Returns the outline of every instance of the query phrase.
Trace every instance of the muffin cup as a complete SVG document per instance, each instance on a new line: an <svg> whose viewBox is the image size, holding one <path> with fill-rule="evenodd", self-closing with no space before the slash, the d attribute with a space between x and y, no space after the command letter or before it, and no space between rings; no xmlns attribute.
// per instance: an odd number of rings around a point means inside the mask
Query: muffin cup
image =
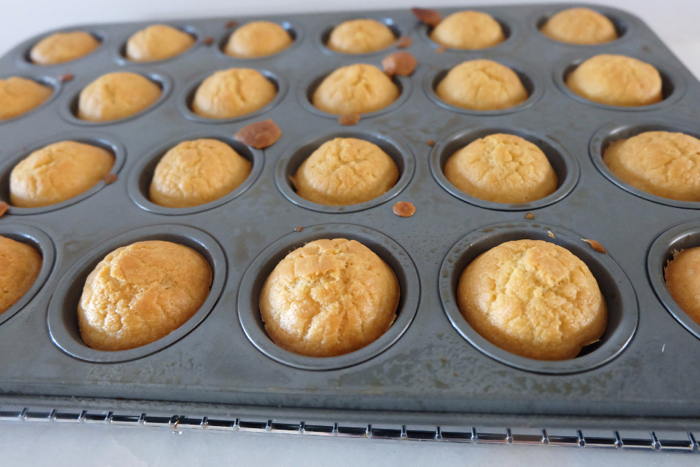
<svg viewBox="0 0 700 467"><path fill-rule="evenodd" d="M41 104L33 109L17 116L2 120L0 120L0 125L8 124L32 115L38 112L56 99L62 89L62 83L59 79L45 75L34 75L34 76L24 73L11 73L0 76L0 79L7 79L11 77L18 77L31 80L43 85L51 87L53 92L49 98Z"/></svg>
<svg viewBox="0 0 700 467"><path fill-rule="evenodd" d="M188 34L196 40L191 47L176 55L165 59L155 61L143 62L134 61L127 58L126 49L128 39L134 34L149 26L142 25L131 30L126 36L125 40L113 52L113 59L118 65L143 67L148 66L155 66L175 60L184 56L192 52L201 47L202 41L202 36L196 28L187 24L159 23L157 24L165 24Z"/></svg>
<svg viewBox="0 0 700 467"><path fill-rule="evenodd" d="M216 43L216 53L220 58L228 60L234 60L242 66L253 63L259 62L270 59L276 59L280 55L288 52L294 49L303 41L304 37L302 30L286 20L278 23L292 38L292 43L286 48L276 53L266 56L249 58L237 57L233 57L225 53L225 49L230 37L235 31L239 27L244 25L248 22L243 22L230 28L226 28L226 32L222 35Z"/></svg>
<svg viewBox="0 0 700 467"><path fill-rule="evenodd" d="M0 224L0 235L29 245L36 249L42 257L42 264L38 275L31 287L28 290L20 299L4 312L0 314L0 325L4 323L15 315L29 303L46 282L54 266L56 255L54 244L46 234L37 228L21 224L9 222L4 222Z"/></svg>
<svg viewBox="0 0 700 467"><path fill-rule="evenodd" d="M307 370L332 370L344 368L362 363L380 354L389 348L405 333L415 316L420 298L420 282L416 267L406 251L392 239L377 231L354 224L323 224L303 228L301 232L293 232L282 237L265 249L253 262L246 271L240 284L238 296L238 314L241 325L246 335L253 345L265 355L278 362L295 368ZM282 259L292 251L312 241L326 238L344 238L357 241L368 247L392 268L399 282L401 293L396 319L389 330L375 341L356 351L344 355L332 357L311 357L296 354L285 350L275 344L266 333L259 308L259 300L262 288L268 276Z"/></svg>
<svg viewBox="0 0 700 467"><path fill-rule="evenodd" d="M559 201L568 195L576 185L579 179L579 164L561 145L554 141L529 130L519 128L497 127L473 127L464 130L460 130L442 139L436 143L431 152L430 161L431 172L438 183L453 196L474 205L487 209L506 211L518 211L539 209ZM456 152L476 140L497 133L512 134L523 138L539 147L544 153L558 178L558 186L556 191L550 195L543 198L526 203L508 204L483 200L469 195L455 187L444 175L444 167L448 159Z"/></svg>
<svg viewBox="0 0 700 467"><path fill-rule="evenodd" d="M428 73L423 82L423 88L428 98L441 107L454 112L481 117L490 116L500 116L520 111L529 107L539 100L543 94L543 83L531 72L522 67L518 64L507 58L497 58L480 54L455 63L451 66L434 72ZM464 61L473 60L477 59L488 59L496 62L509 68L516 73L528 94L528 98L523 102L510 108L497 110L476 110L458 107L450 104L441 99L436 93L436 89L438 85L446 76L453 67L458 65Z"/></svg>
<svg viewBox="0 0 700 467"><path fill-rule="evenodd" d="M533 223L510 223L484 227L465 236L452 247L442 264L439 277L439 294L448 318L459 334L480 351L497 361L522 370L545 374L569 374L587 371L608 363L618 356L626 347L635 333L639 316L635 292L627 276L609 255L596 252L577 235L561 228ZM456 303L456 291L461 274L469 263L482 253L505 242L522 239L543 240L564 247L584 262L595 276L608 308L608 322L606 330L598 342L584 347L577 358L561 361L542 361L518 356L496 346L476 332L463 317Z"/></svg>
<svg viewBox="0 0 700 467"><path fill-rule="evenodd" d="M573 44L555 40L542 33L541 30L545 23L554 15L564 10L577 7L577 5L565 5L561 4L556 8L548 8L544 13L538 12L532 16L529 22L530 30L532 35L540 38L549 43L549 45L557 44L564 47L586 48L590 50L596 50L593 48L604 48L613 45L617 45L628 39L631 29L628 23L623 17L618 10L600 5L585 5L583 6L597 12L608 18L612 22L618 37L616 40L600 44Z"/></svg>
<svg viewBox="0 0 700 467"><path fill-rule="evenodd" d="M593 163L602 174L617 186L634 195L652 202L669 206L688 209L700 209L700 202L675 200L651 194L626 183L619 178L608 168L603 159L604 152L612 143L622 139L627 139L645 132L654 131L679 132L700 139L700 132L689 128L684 128L680 125L656 122L650 122L624 124L620 123L611 123L600 128L592 137L589 144L589 152Z"/></svg>
<svg viewBox="0 0 700 467"><path fill-rule="evenodd" d="M318 134L303 142L296 144L281 157L277 165L275 173L275 181L282 194L293 203L301 207L315 211L334 214L356 212L372 208L382 204L397 196L409 183L415 170L415 162L414 157L408 145L399 140L375 131L361 130L341 130L331 133L326 132ZM326 142L335 138L355 138L367 141L378 146L393 159L399 170L399 178L394 186L384 194L374 199L358 204L343 206L329 206L315 203L298 196L291 180L303 162L317 149Z"/></svg>
<svg viewBox="0 0 700 467"><path fill-rule="evenodd" d="M487 51L490 53L509 46L511 42L517 42L517 38L519 33L517 24L519 21L506 17L499 13L494 15L488 11L485 11L480 8L466 7L462 9L452 9L448 12L442 12L443 19L453 13L463 10L472 10L487 13L493 17L495 21L499 23L505 37L504 41L494 46L480 49L467 49L447 48L441 53L467 54L482 53ZM436 50L443 46L433 41L430 36L434 27L418 21L416 27L418 35L431 47Z"/></svg>
<svg viewBox="0 0 700 467"><path fill-rule="evenodd" d="M204 232L184 225L163 224L151 226L130 231L108 240L76 262L61 279L51 299L47 315L47 324L52 341L64 352L80 360L97 363L111 363L126 362L145 357L168 347L183 338L201 323L209 314L217 302L223 289L227 274L226 258L222 249L214 239ZM166 336L154 342L134 349L117 351L101 351L90 348L82 340L79 329L77 311L79 302L87 276L106 255L117 248L145 240L160 240L173 242L192 248L203 256L211 266L213 278L209 294L200 308L189 320Z"/></svg>
<svg viewBox="0 0 700 467"><path fill-rule="evenodd" d="M92 132L77 132L58 135L29 146L10 158L6 163L0 166L0 200L6 202L9 206L7 213L11 215L34 215L53 211L73 205L95 194L108 184L104 181L100 181L85 192L59 203L41 207L25 208L13 206L10 201L10 176L14 167L33 152L51 144L63 141L74 141L95 146L110 152L114 157L114 165L109 173L117 175L125 162L126 152L124 145L111 135Z"/></svg>
<svg viewBox="0 0 700 467"><path fill-rule="evenodd" d="M53 30L32 38L26 41L19 47L15 53L14 61L17 67L48 70L59 67L65 68L70 66L99 53L107 42L109 38L106 32L97 26L93 27L88 26L84 28L77 27L72 27ZM42 65L32 62L30 56L32 48L42 40L52 35L59 33L77 32L75 31L83 31L87 32L95 38L100 44L96 49L84 56L71 61L50 65Z"/></svg>
<svg viewBox="0 0 700 467"><path fill-rule="evenodd" d="M60 116L68 122L75 125L96 127L99 126L114 125L132 120L140 117L153 110L160 105L166 100L172 89L172 79L162 72L141 72L131 69L113 70L115 72L123 71L136 73L148 79L161 88L161 94L157 100L150 106L137 113L118 119L107 121L92 122L78 118L78 113L79 97L82 90L100 76L93 76L78 83L78 92L70 97L59 109Z"/></svg>
<svg viewBox="0 0 700 467"><path fill-rule="evenodd" d="M127 191L132 201L142 209L156 214L167 215L184 215L202 212L221 206L241 195L253 185L263 170L264 162L263 152L245 145L232 137L223 133L210 133L199 132L171 139L141 157L130 173L127 183ZM244 182L231 192L222 197L202 205L182 208L164 207L151 202L149 192L155 169L165 153L181 142L202 138L213 139L220 141L226 144L251 163L252 168L251 172Z"/></svg>
<svg viewBox="0 0 700 467"><path fill-rule="evenodd" d="M227 124L239 122L243 120L256 118L278 105L283 99L287 91L288 87L286 80L282 79L280 74L266 69L255 69L259 72L273 84L277 90L277 94L272 101L263 107L255 111L235 117L219 119L215 118L208 118L195 114L192 110L192 105L196 91L199 88L203 81L217 71L224 70L228 68L222 68L219 70L213 70L200 75L185 86L183 91L176 101L176 106L183 116L189 120L200 123L217 124Z"/></svg>
<svg viewBox="0 0 700 467"><path fill-rule="evenodd" d="M371 57L383 54L387 55L396 49L395 42L387 48L372 52L359 54L337 52L332 50L327 47L327 43L331 33L336 27L345 22L360 19L372 19L387 26L392 32L397 41L403 35L401 31L407 31L406 28L400 27L394 19L380 15L351 15L344 19L333 23L329 25L325 25L320 28L315 35L317 39L317 47L325 54L340 58L350 58Z"/></svg>
<svg viewBox="0 0 700 467"><path fill-rule="evenodd" d="M652 287L655 293L668 312L686 329L700 340L700 325L690 318L681 308L672 297L666 286L664 269L673 258L675 252L690 248L700 247L700 221L694 221L673 227L660 235L652 244L647 257L647 270Z"/></svg>

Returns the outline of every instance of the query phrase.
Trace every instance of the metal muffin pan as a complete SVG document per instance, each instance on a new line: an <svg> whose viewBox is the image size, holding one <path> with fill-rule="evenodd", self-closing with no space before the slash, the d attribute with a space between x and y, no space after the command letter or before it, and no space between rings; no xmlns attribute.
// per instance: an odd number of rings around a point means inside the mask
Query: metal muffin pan
<svg viewBox="0 0 700 467"><path fill-rule="evenodd" d="M0 328L0 374L0 405L50 406L82 404L84 410L105 409L101 420L143 422L145 412L188 413L204 427L208 416L229 428L255 426L261 432L284 427L323 426L323 433L406 437L440 439L440 425L460 441L570 439L581 446L589 428L610 428L606 444L621 445L633 437L615 429L700 431L700 404L695 391L700 375L696 364L700 343L654 281L673 241L659 237L676 226L697 222L698 207L654 200L616 182L600 163L600 153L609 142L647 128L677 129L693 134L700 97L700 84L640 20L622 11L594 5L625 31L621 40L588 48L553 42L536 31L539 20L571 5L548 5L468 7L490 13L510 31L507 41L488 50L439 52L410 10L282 15L259 18L230 17L171 22L174 27L196 32L197 44L184 55L147 65L124 61L120 51L131 33L154 22L74 27L99 35L102 45L90 55L66 64L43 67L27 62L28 49L45 35L25 41L0 60L0 74L55 80L57 88L51 101L26 115L0 123L0 199L7 200L9 170L31 150L62 139L77 138L109 146L119 161L116 183L100 185L58 209L22 210L13 207L0 220L0 229L21 226L42 231L56 250L51 273ZM611 326L601 343L569 361L543 363L515 357L481 342L447 300L468 256L499 241L529 236L566 245L592 267L609 304ZM256 312L256 293L277 259L295 247L326 234L361 239L393 266L401 281L403 305L389 333L365 349L334 359L312 361L282 351L268 339ZM181 329L151 345L111 356L88 348L80 341L73 313L84 276L109 250L144 238L167 238L198 248L213 265L215 283L208 304ZM397 45L380 52L355 56L326 52L322 39L329 26L364 16L381 19L414 41L408 49L420 62L413 76L395 78L403 91L398 101L384 110L365 115L355 127L340 127L337 117L313 109L308 98L321 77L339 67L355 63L379 64ZM451 190L442 173L443 160L459 146L491 131L514 133L540 145L559 175L560 188L552 197L526 205L504 206L474 201ZM297 198L287 178L312 150L337 135L360 137L379 143L399 164L402 174L397 188L378 200L344 210L310 205ZM207 136L225 141L253 163L253 173L242 187L223 199L197 208L161 209L148 201L147 189L156 160L180 141ZM632 111L585 102L560 87L566 68L597 53L623 53L657 65L673 88L665 102ZM439 104L432 90L441 73L467 59L488 58L511 66L528 78L531 96L526 104L504 112L466 112ZM278 96L270 105L250 115L221 121L194 117L188 107L194 89L207 75L232 67L249 67L262 71L277 84ZM123 69L161 80L164 92L159 102L137 115L109 123L92 124L77 120L70 109L83 87L102 74ZM219 47L232 31L231 20L241 23L261 18L289 26L296 36L293 46L273 56L248 60L224 56ZM281 140L263 151L249 148L231 138L242 126L270 118L283 130ZM409 201L418 208L414 216L402 219L391 212L395 201ZM541 436L505 430L516 424L549 430ZM596 253L581 238L598 240L609 253ZM584 430L579 436L557 435L552 427ZM49 413L49 420L58 411L30 409L17 414ZM63 74L74 74L74 79L60 83ZM287 421L267 422L282 413ZM444 16L457 9L439 9Z"/></svg>

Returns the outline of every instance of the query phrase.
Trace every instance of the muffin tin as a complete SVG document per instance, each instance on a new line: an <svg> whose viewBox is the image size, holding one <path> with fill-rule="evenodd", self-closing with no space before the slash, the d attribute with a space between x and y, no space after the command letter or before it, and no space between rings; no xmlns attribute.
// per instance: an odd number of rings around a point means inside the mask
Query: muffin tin
<svg viewBox="0 0 700 467"><path fill-rule="evenodd" d="M117 181L50 208L11 209L0 220L0 233L38 246L45 260L41 275L30 292L0 319L0 418L198 427L213 429L416 439L694 449L692 430L700 430L700 407L695 388L699 380L700 327L686 318L666 292L661 269L675 247L700 245L699 203L676 202L647 195L617 180L601 162L601 153L610 141L654 128L695 134L700 84L638 18L613 8L593 7L613 19L623 37L606 45L580 46L557 43L537 32L537 23L570 4L472 7L495 16L508 30L508 40L488 50L438 52L425 27L406 10L274 16L264 17L294 32L295 44L279 54L250 60L227 57L219 49L231 33L230 20L242 23L257 18L232 17L168 22L197 36L196 45L178 57L148 64L130 62L122 56L123 45L131 33L154 22L75 27L100 37L101 47L84 58L60 65L40 66L27 62L28 50L45 34L22 43L0 60L0 76L18 75L54 84L54 96L38 109L0 124L0 199L7 200L9 171L32 150L66 138L95 143L115 153ZM470 259L490 246L516 238L539 238L566 246L589 264L609 304L611 325L602 340L571 361L540 362L510 355L476 335L456 310L453 297L458 275ZM322 236L356 238L369 246L394 268L401 284L402 301L396 322L388 333L365 349L341 357L314 359L282 352L265 334L256 306L259 287L276 262L295 247ZM155 238L175 240L201 251L214 269L214 284L206 304L185 326L157 342L131 351L109 353L88 349L80 339L73 310L85 276L106 252L127 243ZM384 110L364 115L356 126L346 127L311 106L308 99L321 78L338 67L356 63L377 64L397 47L365 55L334 54L322 46L330 26L362 16L379 19L414 42L408 49L420 62L413 76L395 78L402 91L398 101ZM496 131L517 134L541 146L559 176L559 190L543 200L517 205L486 203L456 192L441 174L444 162L460 145ZM322 207L298 198L288 178L314 148L337 135L359 137L378 143L397 161L401 174L397 187L377 200L345 208ZM212 137L228 143L254 164L250 178L229 196L197 208L165 209L148 202L147 187L155 165L166 150L183 140ZM582 61L598 53L622 53L656 65L664 75L665 101L646 108L606 107L574 97L562 84L566 73ZM472 112L442 104L432 90L447 70L465 60L488 58L516 69L531 95L522 105L504 111ZM212 120L197 117L188 109L193 91L208 74L231 67L252 67L264 73L278 88L276 100L256 113L234 119ZM165 92L157 103L135 116L108 123L86 123L75 118L76 95L93 79L112 71L132 71L156 80ZM231 138L244 125L270 118L283 130L281 140L263 151L249 148ZM411 201L418 211L407 219L392 214L393 203ZM600 241L608 254L595 251L583 239ZM443 17L457 9L440 9Z"/></svg>

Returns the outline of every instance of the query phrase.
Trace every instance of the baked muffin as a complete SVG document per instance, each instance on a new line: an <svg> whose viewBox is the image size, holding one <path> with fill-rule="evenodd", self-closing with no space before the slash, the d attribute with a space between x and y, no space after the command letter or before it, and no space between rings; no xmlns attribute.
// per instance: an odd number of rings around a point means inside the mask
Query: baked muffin
<svg viewBox="0 0 700 467"><path fill-rule="evenodd" d="M165 337L190 319L199 309L207 298L212 281L212 274L210 266L206 259L193 249L179 244L163 241L141 241L112 251L95 267L86 280L77 310L80 331L83 341L93 349L107 351L127 350L146 345Z"/></svg>
<svg viewBox="0 0 700 467"><path fill-rule="evenodd" d="M126 57L130 60L138 62L150 62L164 60L178 55L187 50L194 45L195 40L190 34L170 26L160 24L156 24L141 30L132 35L128 40L126 46Z"/></svg>
<svg viewBox="0 0 700 467"><path fill-rule="evenodd" d="M517 74L509 68L493 61L484 59L478 59L464 62L452 68L436 87L435 91L438 97L447 103L462 108L482 111L499 110L506 109L520 104L528 99L529 95Z"/></svg>
<svg viewBox="0 0 700 467"><path fill-rule="evenodd" d="M311 242L287 255L275 268L265 281L260 298L260 311L268 335L281 348L297 354L314 357L330 357L346 354L362 348L375 341L389 329L395 319L400 296L399 284L394 272L386 263L367 247L353 240L339 239L323 239Z"/></svg>
<svg viewBox="0 0 700 467"><path fill-rule="evenodd" d="M549 242L534 240L517 240L503 243L482 254L469 264L460 277L457 292L457 303L462 314L472 328L491 343L516 355L539 360L564 360L576 357L583 347L597 341L603 334L607 325L607 306L594 277L584 262L566 249Z"/></svg>
<svg viewBox="0 0 700 467"><path fill-rule="evenodd" d="M696 323L700 324L700 273L700 247L696 247L683 250L674 254L673 260L670 260L664 271L666 286L673 299L684 312Z"/></svg>
<svg viewBox="0 0 700 467"><path fill-rule="evenodd" d="M303 162L292 179L298 195L303 198L318 204L333 206L344 206L362 203L377 198L391 189L398 180L399 172L394 160L376 145L367 141L353 138L336 138L324 143Z"/></svg>
<svg viewBox="0 0 700 467"><path fill-rule="evenodd" d="M561 11L553 16L544 24L540 30L543 34L554 40L571 44L588 45L602 44L618 39L615 27L611 20L605 16L595 11L588 8L572 8Z"/></svg>
<svg viewBox="0 0 700 467"><path fill-rule="evenodd" d="M30 52L30 59L33 63L41 65L50 65L59 64L78 59L89 54L98 48L100 43L95 37L84 31L76 31L67 33L55 33L43 39L33 46Z"/></svg>
<svg viewBox="0 0 700 467"><path fill-rule="evenodd" d="M254 58L268 56L280 52L290 46L294 42L288 31L283 28L279 24L267 21L256 21L247 23L237 28L231 35L224 49L224 53L230 56L238 58Z"/></svg>
<svg viewBox="0 0 700 467"><path fill-rule="evenodd" d="M349 54L360 54L369 53L385 49L394 43L396 39L391 29L386 25L378 21L371 19L358 19L343 22L334 28L330 34L326 46L332 51Z"/></svg>
<svg viewBox="0 0 700 467"><path fill-rule="evenodd" d="M684 201L700 202L700 140L685 134L660 131L651 131L612 143L604 152L603 161L614 174L623 181L647 193L666 198Z"/></svg>
<svg viewBox="0 0 700 467"><path fill-rule="evenodd" d="M336 115L357 115L376 111L391 105L400 95L399 89L386 74L373 65L363 64L355 64L349 66L338 68L324 79L314 92L312 98L312 104L317 108L325 112Z"/></svg>
<svg viewBox="0 0 700 467"><path fill-rule="evenodd" d="M206 118L217 119L233 118L254 112L266 106L276 97L277 89L264 75L254 69L236 68L218 71L205 79L195 92L192 107L194 113Z"/></svg>
<svg viewBox="0 0 700 467"><path fill-rule="evenodd" d="M430 38L436 43L449 48L469 50L482 49L495 46L505 41L505 36L501 26L495 19L486 13L474 11L462 11L451 14L439 23L430 34Z"/></svg>
<svg viewBox="0 0 700 467"><path fill-rule="evenodd" d="M662 101L662 79L659 73L653 66L639 60L625 56L619 55L602 54L593 57L585 61L569 74L566 80L566 85L576 94L591 101L608 105L632 107L650 105Z"/></svg>
<svg viewBox="0 0 700 467"><path fill-rule="evenodd" d="M162 92L161 88L150 80L138 74L127 72L116 72L103 75L84 88L80 93L78 105L78 119L94 122L113 121L133 115L142 111L154 104L159 98Z"/></svg>
<svg viewBox="0 0 700 467"><path fill-rule="evenodd" d="M547 158L538 146L518 136L506 134L494 134L476 140L454 153L447 161L444 167L444 175L455 187L469 195L487 201L513 204L531 202L548 196L556 191L558 184L558 179Z"/></svg>
<svg viewBox="0 0 700 467"><path fill-rule="evenodd" d="M4 80L0 80L0 121L18 116L27 112L37 107L50 98L53 93L52 87L40 84L32 80L19 77L11 77Z"/></svg>
<svg viewBox="0 0 700 467"><path fill-rule="evenodd" d="M228 145L220 141L212 139L201 139L182 142L168 151L157 164L150 188L150 198L153 203L166 207L181 208L201 205L223 197L241 185L251 172L251 163L240 155Z"/></svg>
<svg viewBox="0 0 700 467"><path fill-rule="evenodd" d="M31 288L39 274L42 264L42 259L40 255L33 247L0 235L0 314L6 311L14 304Z"/></svg>
<svg viewBox="0 0 700 467"><path fill-rule="evenodd" d="M64 141L51 144L33 152L13 168L10 177L10 194L11 204L18 207L29 208L48 206L68 200L88 190L101 181L111 170L114 164L114 157L110 152L98 147L72 141Z"/></svg>

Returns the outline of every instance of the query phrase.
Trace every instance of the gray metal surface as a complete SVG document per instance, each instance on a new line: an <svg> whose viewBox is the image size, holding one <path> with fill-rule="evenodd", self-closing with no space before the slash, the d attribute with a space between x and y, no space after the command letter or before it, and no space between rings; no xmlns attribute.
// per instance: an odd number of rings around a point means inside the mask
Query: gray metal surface
<svg viewBox="0 0 700 467"><path fill-rule="evenodd" d="M235 17L170 23L197 33L197 43L186 54L154 64L133 64L119 56L125 40L144 24L79 26L103 38L99 50L77 61L57 66L35 66L26 61L27 52L39 37L21 44L0 60L0 76L20 75L55 83L56 94L48 103L25 115L0 123L0 198L7 200L9 170L38 146L72 137L99 142L124 156L114 169L119 181L52 208L35 210L12 208L0 221L3 234L21 235L23 225L44 232L55 246L55 260L43 286L24 307L0 325L0 404L20 404L19 414L1 409L0 417L59 418L54 409L74 399L77 412L66 412L65 419L102 423L171 424L170 418L196 403L199 411L184 423L202 426L209 413L217 428L329 433L342 435L434 439L431 427L462 426L469 431L443 429L442 439L471 442L541 442L538 432L516 432L515 426L562 431L553 438L559 444L694 448L691 432L700 432L700 403L697 398L699 341L666 308L650 286L648 265L651 244L664 232L698 218L698 202L685 205L654 201L623 187L599 165L601 143L622 128L628 135L660 125L667 129L694 128L700 103L700 84L643 23L628 13L596 6L613 19L624 36L609 44L586 47L556 43L538 33L535 25L564 5L478 7L496 17L509 31L508 41L489 50L438 52L409 10L373 12L368 16L389 20L397 31L414 39L408 49L420 62L412 77L398 79L403 95L392 107L365 117L350 129L309 106L308 95L321 76L338 67L361 62L377 64L396 47L361 57L327 52L320 38L332 24L366 15L360 12L265 17L286 24L297 36L294 46L276 55L254 60L228 58L217 48L233 30L225 25ZM578 237L597 240L606 248L609 258L589 249L589 256L609 265L618 287L628 279L634 292L621 295L621 317L639 315L632 339L595 365L579 367L575 360L565 375L510 364L473 346L451 323L441 300L440 280L443 263L459 241L494 225L515 229L524 224L538 237L563 231L572 246ZM419 292L415 316L389 348L349 365L323 371L294 368L262 353L243 331L238 303L251 293L240 288L246 274L259 281L256 259L281 238L303 238L314 225L353 225L347 232L368 229L398 245L416 269ZM54 302L60 304L66 322L65 283L72 291L101 251L153 235L186 238L192 244L207 236L221 248L224 261L221 294L209 313L162 349L117 363L71 355L53 342ZM461 199L448 192L435 169L441 151L458 138L490 127L544 141L560 173L579 174L550 202L502 210ZM214 136L225 140L248 123L271 118L282 128L283 138L265 151L243 150L258 177L241 192L209 207L179 212L152 210L140 195L157 156L180 140ZM370 135L391 145L412 175L398 192L362 210L307 209L283 189L286 167L302 149L343 132ZM574 97L561 84L572 65L598 53L621 53L655 64L664 74L666 99L658 104L636 109L604 107ZM466 112L437 104L431 87L440 73L463 61L485 57L516 67L533 94L525 104L505 112ZM196 85L210 73L232 67L251 67L265 72L281 92L272 104L254 115L221 121L195 118L186 106ZM91 124L74 118L76 97L84 85L106 72L134 71L158 80L165 92L158 103L138 115L111 123ZM271 414L249 422L240 415L221 416L218 406L259 406L258 415L288 408L284 421L274 427ZM410 200L418 210L412 218L392 215L393 202ZM667 438L636 438L638 431L673 431ZM167 401L171 410L148 419L143 414L156 410L158 401ZM124 399L137 401L133 412L116 412ZM605 344L580 358L595 360ZM607 428L608 435L588 434L587 428ZM58 78L68 72L76 78L60 85ZM306 431L302 423L309 419L318 420ZM623 428L632 430L628 438L616 432ZM26 411L30 404L49 411ZM401 290L406 298L417 290ZM80 346L73 327L73 344Z"/></svg>

